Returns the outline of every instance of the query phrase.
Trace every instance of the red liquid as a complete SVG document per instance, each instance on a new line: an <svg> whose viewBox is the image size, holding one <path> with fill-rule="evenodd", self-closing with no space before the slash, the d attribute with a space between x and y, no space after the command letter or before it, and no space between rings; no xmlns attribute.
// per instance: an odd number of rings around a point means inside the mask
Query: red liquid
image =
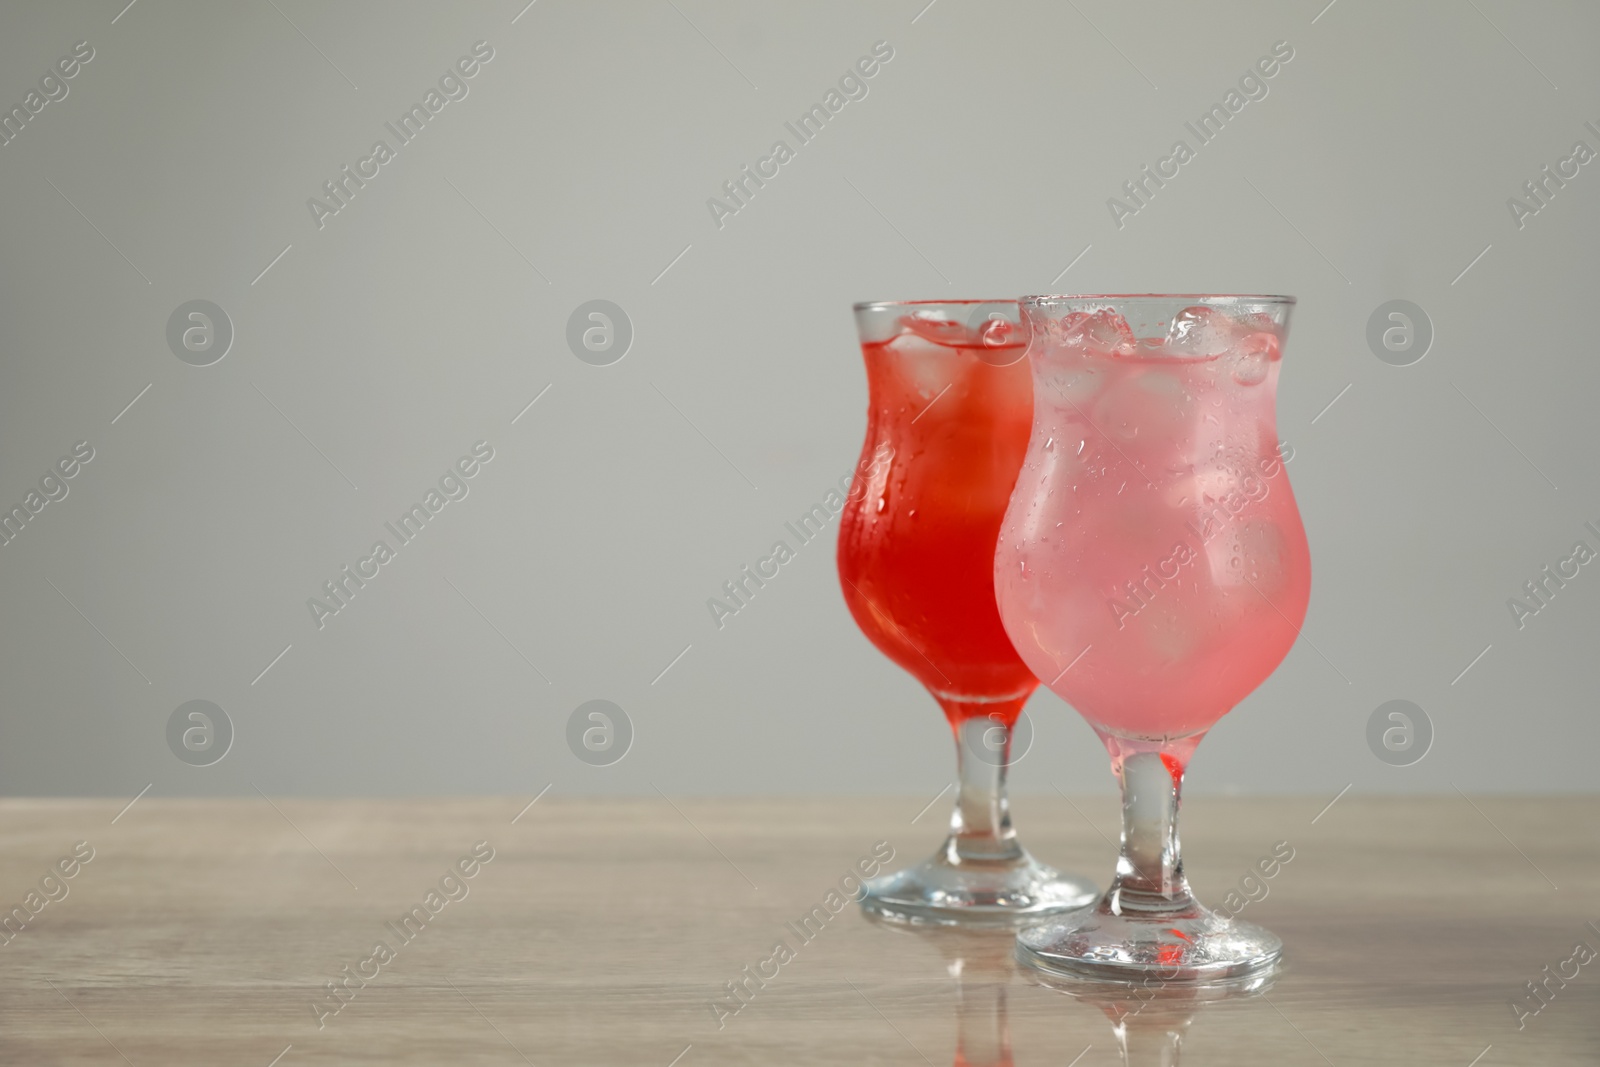
<svg viewBox="0 0 1600 1067"><path fill-rule="evenodd" d="M993 562L1000 525L1027 446L1032 420L1032 379L1019 347L971 349L906 333L885 343L863 344L870 394L869 422L859 472L842 518L837 561L844 597L858 625L882 652L921 681L939 699L953 724L971 716L992 714L1010 726L1037 683L1003 629L995 601Z"/></svg>

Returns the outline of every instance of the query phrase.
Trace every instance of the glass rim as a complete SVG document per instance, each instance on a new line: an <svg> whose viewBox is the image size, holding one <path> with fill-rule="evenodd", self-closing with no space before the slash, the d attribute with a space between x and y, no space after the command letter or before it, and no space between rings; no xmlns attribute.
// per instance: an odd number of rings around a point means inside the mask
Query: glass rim
<svg viewBox="0 0 1600 1067"><path fill-rule="evenodd" d="M1222 305L1251 304L1268 304L1291 306L1297 304L1297 298L1289 295L1274 294L1156 293L1120 293L1116 294L1047 294L1027 295L1017 298L1016 302L1023 307L1051 306L1071 302L1097 301L1116 302L1190 301Z"/></svg>
<svg viewBox="0 0 1600 1067"><path fill-rule="evenodd" d="M1021 301L1016 297L992 299L979 299L965 298L892 301L866 301L854 303L851 310L858 311L907 307L952 305L959 306L974 306L986 304L1009 304L1020 305Z"/></svg>

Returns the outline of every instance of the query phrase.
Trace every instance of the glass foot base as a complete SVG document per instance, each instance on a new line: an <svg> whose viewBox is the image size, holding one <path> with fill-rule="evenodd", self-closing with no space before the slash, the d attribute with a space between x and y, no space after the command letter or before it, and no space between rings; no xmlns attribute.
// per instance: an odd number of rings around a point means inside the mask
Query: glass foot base
<svg viewBox="0 0 1600 1067"><path fill-rule="evenodd" d="M1002 862L977 862L951 863L943 852L918 865L867 881L861 907L875 916L892 921L949 925L1008 925L1081 908L1093 902L1099 894L1094 884L1041 864L1024 852L1019 859Z"/></svg>
<svg viewBox="0 0 1600 1067"><path fill-rule="evenodd" d="M1141 978L1180 982L1213 981L1257 975L1272 968L1283 955L1279 937L1254 924L1225 918L1196 904L1177 916L1114 914L1108 896L1093 908L1021 930L1017 940L1017 958L1048 975L1124 981Z"/></svg>

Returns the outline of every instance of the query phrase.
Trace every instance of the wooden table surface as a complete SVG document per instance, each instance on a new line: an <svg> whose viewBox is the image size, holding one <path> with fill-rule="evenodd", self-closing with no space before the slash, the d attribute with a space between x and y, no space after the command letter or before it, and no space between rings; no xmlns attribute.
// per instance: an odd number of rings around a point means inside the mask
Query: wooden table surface
<svg viewBox="0 0 1600 1067"><path fill-rule="evenodd" d="M590 800L549 794L524 811L529 798L413 800L137 800L40 800L0 801L0 909L19 908L0 932L0 1055L5 1063L177 1065L432 1064L888 1064L1005 1063L1098 1067L1122 1062L1109 1004L1043 986L1011 964L1009 935L884 927L848 906L805 942L791 928L883 841L898 865L925 857L941 839L944 801L913 822L928 798ZM1283 936L1289 964L1265 993L1198 1005L1164 992L1125 1021L1137 1062L1155 1063L1168 1030L1181 1030L1183 1064L1592 1065L1600 1061L1600 959L1584 964L1579 942L1600 952L1600 799L1397 798L1347 795L1318 817L1328 799L1191 799L1184 812L1188 872L1202 898L1215 905L1281 840L1295 854L1242 914ZM1019 797L1013 806L1023 838L1042 859L1104 881L1114 857L1115 802L1099 797ZM771 976L736 1014L718 1015L747 965ZM325 983L356 974L345 998L334 1000ZM401 938L395 927L415 904L421 915ZM1546 979L1541 1011L1526 987ZM473 877L447 877L463 857Z"/></svg>

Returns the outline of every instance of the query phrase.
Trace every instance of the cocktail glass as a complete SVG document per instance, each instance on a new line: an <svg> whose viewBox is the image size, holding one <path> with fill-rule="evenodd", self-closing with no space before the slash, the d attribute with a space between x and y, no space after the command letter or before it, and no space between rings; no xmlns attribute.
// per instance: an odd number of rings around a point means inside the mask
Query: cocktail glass
<svg viewBox="0 0 1600 1067"><path fill-rule="evenodd" d="M1215 914L1195 901L1184 876L1177 827L1180 789L1187 764L1206 730L1272 673L1298 636L1311 589L1308 547L1275 434L1275 392L1293 298L1268 296L1140 296L1024 297L1036 410L1030 443L1001 531L995 564L996 593L1003 623L1023 661L1089 721L1106 745L1122 789L1123 831L1115 879L1095 906L1020 932L1018 955L1041 970L1105 978L1158 973L1172 981L1211 980L1260 972L1280 957L1281 941L1262 928Z"/></svg>
<svg viewBox="0 0 1600 1067"><path fill-rule="evenodd" d="M999 620L992 576L996 537L1026 446L1033 413L1031 386L1014 300L860 304L855 310L869 382L869 417L860 467L843 510L836 559L844 597L858 625L878 648L925 685L941 706L957 739L958 791L949 836L937 854L923 864L869 881L862 906L886 918L916 922L1007 922L1081 907L1096 897L1093 885L1036 862L1015 838L1005 787L1013 727L1038 681L1018 657Z"/></svg>

